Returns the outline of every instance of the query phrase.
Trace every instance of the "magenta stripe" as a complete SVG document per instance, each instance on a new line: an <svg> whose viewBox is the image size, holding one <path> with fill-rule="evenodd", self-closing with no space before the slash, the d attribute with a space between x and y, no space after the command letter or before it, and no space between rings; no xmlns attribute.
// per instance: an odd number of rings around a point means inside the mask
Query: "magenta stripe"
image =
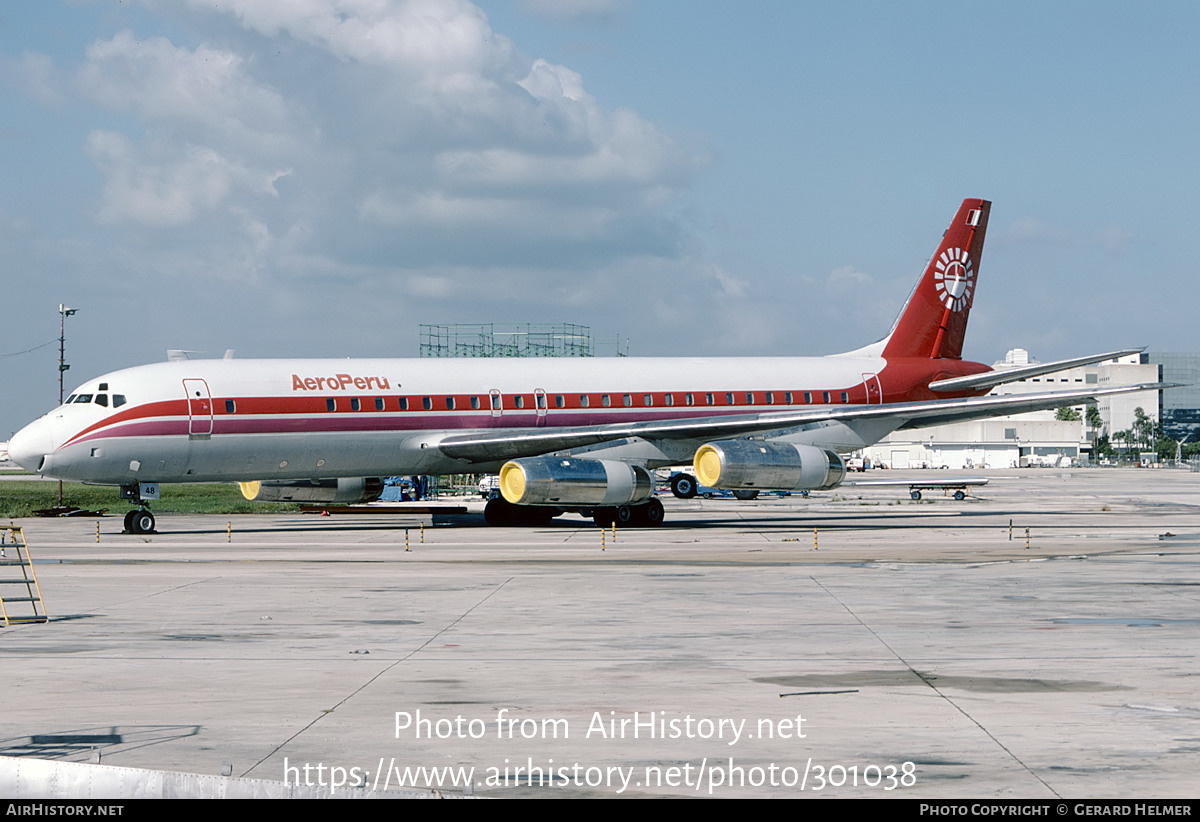
<svg viewBox="0 0 1200 822"><path fill-rule="evenodd" d="M422 414L407 412L399 415L376 412L359 412L303 417L273 415L264 417L219 416L214 418L213 435L378 432L415 433L419 432L478 429L552 430L565 427L579 427L645 421L713 418L761 412L748 406L697 413L698 408L642 410L612 409L605 413L598 409L578 412L561 410L543 417L544 423L538 426L536 413L509 412L494 418L489 412ZM189 420L184 416L121 423L91 432L87 435L71 441L70 445L105 439L135 437L180 436L189 434Z"/></svg>

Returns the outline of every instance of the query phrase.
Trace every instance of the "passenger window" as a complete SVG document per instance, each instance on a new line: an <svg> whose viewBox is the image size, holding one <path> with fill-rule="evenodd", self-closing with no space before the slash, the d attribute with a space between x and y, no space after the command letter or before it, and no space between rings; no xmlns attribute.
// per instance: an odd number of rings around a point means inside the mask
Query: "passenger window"
<svg viewBox="0 0 1200 822"><path fill-rule="evenodd" d="M643 398L644 402L644 406L649 407L653 406L653 394L644 394Z"/></svg>
<svg viewBox="0 0 1200 822"><path fill-rule="evenodd" d="M514 408L519 409L523 409L524 405L524 399L523 395L514 395Z"/></svg>
<svg viewBox="0 0 1200 822"><path fill-rule="evenodd" d="M664 397L664 401L666 406L673 406L674 402L673 394L667 393Z"/></svg>
<svg viewBox="0 0 1200 822"><path fill-rule="evenodd" d="M623 394L623 405L626 407L632 407L632 399L630 394Z"/></svg>
<svg viewBox="0 0 1200 822"><path fill-rule="evenodd" d="M535 404L538 409L546 409L545 395L540 393L535 395Z"/></svg>
<svg viewBox="0 0 1200 822"><path fill-rule="evenodd" d="M231 414L235 413L235 400L225 400L225 407L226 413ZM117 398L121 395L114 395L114 406L118 405L117 404Z"/></svg>
<svg viewBox="0 0 1200 822"><path fill-rule="evenodd" d="M735 405L734 395L732 392L726 392L726 405Z"/></svg>
<svg viewBox="0 0 1200 822"><path fill-rule="evenodd" d="M827 404L830 403L830 393L826 391L822 393L823 399L823 403Z"/></svg>
<svg viewBox="0 0 1200 822"><path fill-rule="evenodd" d="M749 406L754 404L754 396L752 392L746 392L746 402Z"/></svg>
<svg viewBox="0 0 1200 822"><path fill-rule="evenodd" d="M694 395L691 393L685 393L685 406L694 406Z"/></svg>
<svg viewBox="0 0 1200 822"><path fill-rule="evenodd" d="M589 399L589 395L585 394L580 394L580 408L588 408L590 403Z"/></svg>
<svg viewBox="0 0 1200 822"><path fill-rule="evenodd" d="M498 394L491 394L491 406L493 410L501 410L501 396Z"/></svg>
<svg viewBox="0 0 1200 822"><path fill-rule="evenodd" d="M601 398L601 402L603 407L611 407L611 402L610 395L606 394L602 394Z"/></svg>
<svg viewBox="0 0 1200 822"><path fill-rule="evenodd" d="M811 392L806 391L803 395L805 404L812 404L812 399Z"/></svg>
<svg viewBox="0 0 1200 822"><path fill-rule="evenodd" d="M792 392L785 392L785 404L789 405L793 403L793 396Z"/></svg>
<svg viewBox="0 0 1200 822"><path fill-rule="evenodd" d="M403 411L408 410L408 402L407 397L398 397L399 410Z"/></svg>
<svg viewBox="0 0 1200 822"><path fill-rule="evenodd" d="M351 398L350 402L350 406L352 411L357 411L361 410L361 403L359 398Z"/></svg>
<svg viewBox="0 0 1200 822"><path fill-rule="evenodd" d="M425 411L432 410L432 398L427 396L422 398L422 405Z"/></svg>
<svg viewBox="0 0 1200 822"><path fill-rule="evenodd" d="M327 398L327 411L331 412L336 411L336 399L332 398Z"/></svg>
<svg viewBox="0 0 1200 822"><path fill-rule="evenodd" d="M848 403L848 392L843 391L841 394L841 402L844 404Z"/></svg>
<svg viewBox="0 0 1200 822"><path fill-rule="evenodd" d="M705 397L706 399L706 404L710 406L714 405L714 395L711 393L706 393Z"/></svg>
<svg viewBox="0 0 1200 822"><path fill-rule="evenodd" d="M445 398L446 408L449 410L454 410L456 406L454 397L450 396Z"/></svg>
<svg viewBox="0 0 1200 822"><path fill-rule="evenodd" d="M765 396L766 404L774 404L773 396L773 392L767 392Z"/></svg>
<svg viewBox="0 0 1200 822"><path fill-rule="evenodd" d="M555 400L556 407L561 409L565 407L565 399L563 395L556 395Z"/></svg>
<svg viewBox="0 0 1200 822"><path fill-rule="evenodd" d="M477 395L473 395L470 399L471 408L474 410L480 410L480 400Z"/></svg>
<svg viewBox="0 0 1200 822"><path fill-rule="evenodd" d="M383 398L376 397L374 401L375 403L375 411L383 411L385 408L385 402Z"/></svg>

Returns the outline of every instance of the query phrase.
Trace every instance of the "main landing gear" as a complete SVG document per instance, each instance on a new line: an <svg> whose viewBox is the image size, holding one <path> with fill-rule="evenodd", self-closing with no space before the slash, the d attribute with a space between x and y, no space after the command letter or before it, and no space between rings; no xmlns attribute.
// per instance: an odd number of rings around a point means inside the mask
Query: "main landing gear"
<svg viewBox="0 0 1200 822"><path fill-rule="evenodd" d="M155 516L147 509L147 501L160 499L158 483L140 483L136 485L121 486L120 492L121 498L132 502L138 506L137 510L127 512L124 518L124 528L126 533L133 534L146 534L155 533Z"/></svg>
<svg viewBox="0 0 1200 822"><path fill-rule="evenodd" d="M501 497L497 496L490 499L486 504L484 512L485 520L489 525L498 526L547 526L554 517L564 512L560 509L543 506L519 505L511 503Z"/></svg>
<svg viewBox="0 0 1200 822"><path fill-rule="evenodd" d="M660 500L652 498L640 504L615 507L598 508L593 510L592 517L596 525L603 528L613 524L625 526L657 526L662 524L665 515L664 508Z"/></svg>
<svg viewBox="0 0 1200 822"><path fill-rule="evenodd" d="M660 500L652 498L641 503L590 509L572 509L591 517L596 525L603 528L615 524L622 526L660 526L664 519L664 508ZM547 506L520 505L512 504L497 495L487 502L484 512L486 523L495 526L529 526L540 527L548 525L553 518L563 513L565 509Z"/></svg>

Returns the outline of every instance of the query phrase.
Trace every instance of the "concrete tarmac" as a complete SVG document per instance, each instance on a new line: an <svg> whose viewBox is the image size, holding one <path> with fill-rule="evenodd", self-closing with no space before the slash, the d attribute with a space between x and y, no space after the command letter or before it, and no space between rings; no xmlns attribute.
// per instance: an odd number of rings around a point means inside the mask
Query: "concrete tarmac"
<svg viewBox="0 0 1200 822"><path fill-rule="evenodd" d="M488 528L477 514L419 528L419 514L201 516L161 514L155 535L121 535L121 518L22 521L52 622L0 629L4 692L0 755L326 784L338 779L394 790L442 783L441 793L494 797L635 796L997 798L1178 798L1200 794L1200 474L1179 470L1034 470L973 472L992 480L962 503L930 493L913 502L904 488L840 488L826 493L751 501L666 499L665 526L604 532L569 514L543 529ZM952 478L952 472L891 472L855 478Z"/></svg>

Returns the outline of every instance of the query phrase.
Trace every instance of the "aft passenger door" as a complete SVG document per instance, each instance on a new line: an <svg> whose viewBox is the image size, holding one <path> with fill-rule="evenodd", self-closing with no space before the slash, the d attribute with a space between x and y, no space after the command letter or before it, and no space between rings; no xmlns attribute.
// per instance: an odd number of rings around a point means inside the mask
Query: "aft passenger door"
<svg viewBox="0 0 1200 822"><path fill-rule="evenodd" d="M862 373L863 383L866 390L866 400L867 404L882 404L882 392L878 374L874 373Z"/></svg>
<svg viewBox="0 0 1200 822"><path fill-rule="evenodd" d="M198 437L207 437L212 435L214 423L212 401L206 381L202 379L184 379L183 384L188 405L189 426L188 430L189 436Z"/></svg>

